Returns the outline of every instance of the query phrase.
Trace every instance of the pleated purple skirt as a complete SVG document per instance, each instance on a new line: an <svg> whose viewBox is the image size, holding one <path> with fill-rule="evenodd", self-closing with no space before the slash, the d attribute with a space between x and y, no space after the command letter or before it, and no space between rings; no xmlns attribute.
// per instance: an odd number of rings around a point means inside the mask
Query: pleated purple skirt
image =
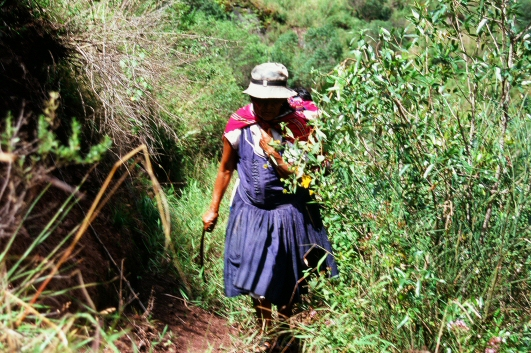
<svg viewBox="0 0 531 353"><path fill-rule="evenodd" d="M322 225L317 205L301 201L300 197L293 197L292 201L268 208L258 207L241 197L240 193L236 192L232 205L226 235L224 280L226 296L232 297L242 294L264 297L273 304L280 306L299 302L301 294L306 293L303 276L305 271L316 267L319 262L323 265L319 270L326 269L331 276L336 276L338 272L326 230Z"/></svg>

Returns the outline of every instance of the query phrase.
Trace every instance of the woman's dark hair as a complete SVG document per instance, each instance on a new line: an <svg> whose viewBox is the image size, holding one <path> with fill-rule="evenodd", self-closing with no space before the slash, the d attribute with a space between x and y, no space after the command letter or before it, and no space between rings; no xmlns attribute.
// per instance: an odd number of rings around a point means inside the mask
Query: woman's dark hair
<svg viewBox="0 0 531 353"><path fill-rule="evenodd" d="M304 101L313 101L312 97L309 91L306 89L302 87L297 87L293 89L293 90L298 93L298 97L299 97Z"/></svg>

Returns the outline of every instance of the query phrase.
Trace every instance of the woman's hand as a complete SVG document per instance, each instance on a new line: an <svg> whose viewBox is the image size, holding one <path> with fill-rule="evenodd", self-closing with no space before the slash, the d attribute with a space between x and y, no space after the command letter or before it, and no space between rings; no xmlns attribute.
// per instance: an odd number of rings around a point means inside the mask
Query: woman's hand
<svg viewBox="0 0 531 353"><path fill-rule="evenodd" d="M269 159L273 161L273 165L276 170L281 178L287 178L292 172L290 169L291 165L285 162L281 154L276 151L274 147L269 144L274 140L271 136L271 131L269 128L267 132L260 127L261 134L261 138L259 144L262 149Z"/></svg>
<svg viewBox="0 0 531 353"><path fill-rule="evenodd" d="M219 215L218 212L217 212L210 209L206 211L202 218L204 226L204 230L208 232L212 232L214 229Z"/></svg>
<svg viewBox="0 0 531 353"><path fill-rule="evenodd" d="M261 128L260 127L261 137L259 144L260 146L264 151L267 156L271 156L274 152L275 154L275 149L271 146L270 145L271 141L273 140L271 134L271 130L266 131Z"/></svg>
<svg viewBox="0 0 531 353"><path fill-rule="evenodd" d="M230 182L231 177L236 165L237 154L232 147L229 141L225 138L223 138L224 144L223 152L215 183L214 184L214 188L212 196L212 200L209 208L202 217L205 231L212 232L216 224L218 217L219 206L223 196Z"/></svg>

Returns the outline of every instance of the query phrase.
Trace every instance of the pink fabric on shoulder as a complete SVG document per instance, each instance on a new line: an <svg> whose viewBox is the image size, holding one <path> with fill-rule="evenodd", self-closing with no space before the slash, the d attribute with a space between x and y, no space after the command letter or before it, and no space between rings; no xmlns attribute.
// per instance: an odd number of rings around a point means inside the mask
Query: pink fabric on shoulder
<svg viewBox="0 0 531 353"><path fill-rule="evenodd" d="M241 129L247 126L255 124L257 122L253 111L252 110L252 104L243 107L237 110L236 112L232 114L227 124L225 129L225 133L238 129Z"/></svg>
<svg viewBox="0 0 531 353"><path fill-rule="evenodd" d="M297 111L302 111L306 110L313 111L318 111L319 109L313 101L309 100L303 100L302 98L298 97L292 97L288 99L288 103L289 103L291 107Z"/></svg>
<svg viewBox="0 0 531 353"><path fill-rule="evenodd" d="M307 124L308 120L302 112L296 111L285 116L274 122L267 122L259 119L254 113L252 109L252 103L239 109L234 113L231 116L225 128L225 134L236 129L241 129L254 124L259 124L263 129L272 128L280 132L282 131L280 123L286 123L288 128L292 133L295 139L298 139L302 141L306 141L311 131L310 127ZM284 136L287 140L292 142L294 139L288 136Z"/></svg>
<svg viewBox="0 0 531 353"><path fill-rule="evenodd" d="M313 101L303 101L303 105L305 109L305 110L314 111L318 111L319 109Z"/></svg>

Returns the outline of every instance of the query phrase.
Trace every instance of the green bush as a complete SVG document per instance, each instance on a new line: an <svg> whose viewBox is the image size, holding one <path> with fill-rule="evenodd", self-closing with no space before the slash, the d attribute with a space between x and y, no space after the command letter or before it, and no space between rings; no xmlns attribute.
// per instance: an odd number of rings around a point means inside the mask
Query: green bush
<svg viewBox="0 0 531 353"><path fill-rule="evenodd" d="M353 28L354 22L357 20L351 16L350 13L346 12L341 12L341 13L333 15L328 18L327 19L326 23L333 26L333 27L345 29L347 30Z"/></svg>
<svg viewBox="0 0 531 353"><path fill-rule="evenodd" d="M293 69L293 63L294 59L298 56L300 51L299 44L299 38L295 32L291 31L281 34L274 44L271 51L271 60L274 62L279 62L284 64L288 68Z"/></svg>
<svg viewBox="0 0 531 353"><path fill-rule="evenodd" d="M320 72L325 73L333 68L343 57L343 45L340 40L337 30L332 25L327 25L317 28L309 28L304 37L303 50L292 62L291 73L292 71L292 77L290 81L293 85L313 86L312 82L315 76L312 72L314 69Z"/></svg>
<svg viewBox="0 0 531 353"><path fill-rule="evenodd" d="M306 164L306 173L312 178L311 187L326 208L325 221L334 244L341 274L337 279L314 278L310 306L318 309L309 322L300 322L298 330L308 352L395 352L424 349L433 352L474 352L492 349L498 352L528 352L531 348L529 296L531 292L529 245L531 204L530 197L531 110L528 103L531 41L513 20L516 7L507 5L501 12L496 2L463 2L440 1L430 7L420 6L412 12L410 32L381 30L377 45L372 46L361 36L354 42L352 56L328 76L328 90L320 97L325 113L318 128L325 134L322 147L333 164L331 174L324 174ZM313 164L320 164L322 150L318 149Z"/></svg>
<svg viewBox="0 0 531 353"><path fill-rule="evenodd" d="M196 12L200 12L204 13L208 17L220 20L221 19L228 19L228 16L224 9L218 2L210 0L185 0L184 3L188 6L186 15L188 16L192 15L193 16Z"/></svg>
<svg viewBox="0 0 531 353"><path fill-rule="evenodd" d="M386 1L382 0L365 0L359 7L356 11L357 16L367 21L377 20L381 20L385 21L391 18L392 13L392 9L386 5Z"/></svg>
<svg viewBox="0 0 531 353"><path fill-rule="evenodd" d="M517 14L517 18L520 26L521 28L525 28L527 26L531 23L531 1L527 0L523 0L525 1L518 2Z"/></svg>

